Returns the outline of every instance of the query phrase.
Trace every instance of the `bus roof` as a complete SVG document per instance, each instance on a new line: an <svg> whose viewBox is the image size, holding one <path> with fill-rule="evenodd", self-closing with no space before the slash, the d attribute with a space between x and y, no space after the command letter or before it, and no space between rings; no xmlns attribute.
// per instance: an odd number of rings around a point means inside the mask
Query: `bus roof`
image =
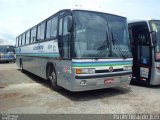
<svg viewBox="0 0 160 120"><path fill-rule="evenodd" d="M148 18L146 19L142 19L132 20L128 20L128 23L132 23L141 22L146 22L154 20L156 21L160 21L160 19L158 20L159 19Z"/></svg>
<svg viewBox="0 0 160 120"><path fill-rule="evenodd" d="M79 11L77 10L81 11L79 10L83 11L87 11L94 12L104 13L116 16L125 18L128 19L125 17L120 15L109 13L107 13L103 10L90 9L80 8L74 8L70 9L62 9L50 16L38 23L33 26L20 34L16 37L18 37L23 34L27 31L33 28L44 21L45 21L55 15L61 12L69 10L67 11L77 11L75 10Z"/></svg>
<svg viewBox="0 0 160 120"><path fill-rule="evenodd" d="M112 11L113 12L105 12L108 10L98 9L93 9L79 8L74 8L69 10L74 11L79 10L83 11L87 11L96 12L109 14L117 16L126 18L126 17L120 14L118 14Z"/></svg>

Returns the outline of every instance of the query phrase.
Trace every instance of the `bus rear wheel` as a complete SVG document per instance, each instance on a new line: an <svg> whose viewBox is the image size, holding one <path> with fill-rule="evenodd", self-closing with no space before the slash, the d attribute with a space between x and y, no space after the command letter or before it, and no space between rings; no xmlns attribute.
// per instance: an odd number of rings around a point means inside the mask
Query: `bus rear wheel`
<svg viewBox="0 0 160 120"><path fill-rule="evenodd" d="M53 89L56 91L60 90L60 86L57 85L57 77L55 69L51 66L49 66L48 69L48 79L49 79Z"/></svg>
<svg viewBox="0 0 160 120"><path fill-rule="evenodd" d="M23 63L21 59L20 62L20 71L23 72L24 72L23 65Z"/></svg>

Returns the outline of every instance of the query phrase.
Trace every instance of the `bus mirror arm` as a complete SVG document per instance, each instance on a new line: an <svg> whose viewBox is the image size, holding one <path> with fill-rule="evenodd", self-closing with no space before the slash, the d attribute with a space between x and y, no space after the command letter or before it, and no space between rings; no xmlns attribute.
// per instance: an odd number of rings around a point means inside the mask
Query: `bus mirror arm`
<svg viewBox="0 0 160 120"><path fill-rule="evenodd" d="M72 16L68 16L67 21L67 28L68 32L71 32L72 30L73 25L71 24L73 23L72 20Z"/></svg>
<svg viewBox="0 0 160 120"><path fill-rule="evenodd" d="M150 33L152 37L152 42L150 43L152 43L151 47L155 47L157 43L156 33L157 34L155 31L151 31Z"/></svg>

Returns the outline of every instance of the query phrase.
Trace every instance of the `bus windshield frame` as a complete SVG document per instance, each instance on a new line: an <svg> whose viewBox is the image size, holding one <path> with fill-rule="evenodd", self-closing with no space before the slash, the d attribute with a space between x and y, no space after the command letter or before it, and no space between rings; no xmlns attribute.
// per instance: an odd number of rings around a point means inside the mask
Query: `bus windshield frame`
<svg viewBox="0 0 160 120"><path fill-rule="evenodd" d="M125 17L118 16L110 14L97 12L80 10L74 10L73 12L74 26L74 53L73 57L75 58L90 59L97 59L116 58L123 58L125 55L125 58L132 58L132 54L131 53L129 35L128 30L127 21Z"/></svg>
<svg viewBox="0 0 160 120"><path fill-rule="evenodd" d="M14 54L14 47L12 46L5 46L7 45L3 46L5 45L0 45L0 53L6 54L7 53L11 52L12 53L13 52Z"/></svg>

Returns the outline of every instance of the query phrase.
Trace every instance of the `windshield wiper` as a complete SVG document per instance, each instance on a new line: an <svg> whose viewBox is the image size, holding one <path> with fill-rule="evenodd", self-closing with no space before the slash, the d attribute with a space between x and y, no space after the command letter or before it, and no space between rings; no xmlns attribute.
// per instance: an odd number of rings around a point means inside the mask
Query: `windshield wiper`
<svg viewBox="0 0 160 120"><path fill-rule="evenodd" d="M115 40L112 32L111 31L112 39L112 43L117 50L120 54L123 59L126 59L127 58L125 53L123 53L122 48L118 45L120 45L116 39ZM117 45L115 45L116 42Z"/></svg>
<svg viewBox="0 0 160 120"><path fill-rule="evenodd" d="M97 50L102 50L98 56L97 59L98 59L107 51L103 50L107 48L109 49L109 41L107 31L106 33L106 39L103 43ZM108 56L110 56L110 50L109 52L108 50L109 54Z"/></svg>
<svg viewBox="0 0 160 120"><path fill-rule="evenodd" d="M109 42L107 32L106 33L106 39L103 43L97 50L102 50L106 48L109 48Z"/></svg>

